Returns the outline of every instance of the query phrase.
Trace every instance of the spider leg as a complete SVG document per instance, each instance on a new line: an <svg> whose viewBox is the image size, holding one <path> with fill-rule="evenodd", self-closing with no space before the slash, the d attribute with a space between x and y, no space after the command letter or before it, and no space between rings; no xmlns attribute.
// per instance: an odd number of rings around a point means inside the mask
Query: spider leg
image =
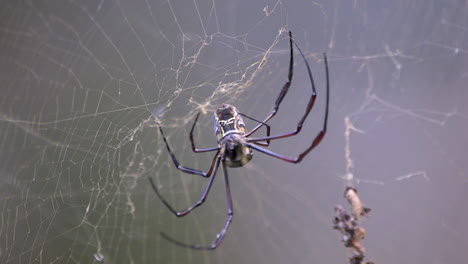
<svg viewBox="0 0 468 264"><path fill-rule="evenodd" d="M296 158L292 158L278 154L273 152L254 145L252 144L247 144L247 147L248 146L263 153L277 158L291 163L298 163L311 151L320 143L323 138L325 134L325 130L324 132L323 130L319 132L310 146Z"/></svg>
<svg viewBox="0 0 468 264"><path fill-rule="evenodd" d="M328 115L329 103L329 75L327 59L324 53L324 58L326 70L326 87L327 91L326 98L326 108L323 126L322 130L317 134L312 143L309 147L296 158L292 158L281 155L259 147L252 144L246 144L250 147L263 153L291 163L298 163L311 151L321 142L325 135L327 130ZM296 129L296 131L289 133L281 135L264 138L252 139L248 139L248 143L249 142L255 143L255 141L263 141L268 139L271 140L288 137L295 135L299 132ZM309 72L310 74L310 70L308 66Z"/></svg>
<svg viewBox="0 0 468 264"><path fill-rule="evenodd" d="M311 83L312 89L312 95L310 99L305 113L297 125L296 130L290 133L274 136L269 137L257 138L248 139L249 142L255 142L259 141L272 140L297 135L301 131L303 124L313 107L316 99L316 90L315 85L310 67L302 51L295 41L291 40L294 44L300 53L305 63ZM324 127L323 131L325 134L327 124L328 114L329 92L329 79L328 64L326 55L324 52L324 58L326 73L326 86L327 90L326 101L326 111L325 116Z"/></svg>
<svg viewBox="0 0 468 264"><path fill-rule="evenodd" d="M256 122L260 123L260 125L264 125L266 128L266 132L268 138L270 135L271 128L270 125L269 125L249 116L246 115L242 113L239 113L239 115L240 115ZM266 140L266 142L256 142L255 144L263 146L269 146L270 142L270 140Z"/></svg>
<svg viewBox="0 0 468 264"><path fill-rule="evenodd" d="M174 164L178 170L185 172L185 173L194 174L200 175L204 177L209 177L209 172L208 174L202 171L201 171L186 167L180 165L174 153L172 152L167 140L161 127L161 126L158 125L160 132L162 136L167 149L172 159ZM219 148L220 147L216 148L219 149Z"/></svg>
<svg viewBox="0 0 468 264"><path fill-rule="evenodd" d="M288 75L288 80L284 85L275 103L274 109L273 110L268 117L266 117L262 123L266 123L272 118L275 116L279 108L279 106L282 101L290 88L293 76L293 66L294 62L293 57L293 44L292 35L291 31L289 31L290 53L290 59ZM263 124L259 124L244 136L248 137L257 131L262 125Z"/></svg>
<svg viewBox="0 0 468 264"><path fill-rule="evenodd" d="M193 152L198 153L214 151L219 149L219 147L215 147L206 149L197 149L195 146L193 136L193 132L198 119L200 114L200 111L196 116L196 117L193 124L189 135Z"/></svg>
<svg viewBox="0 0 468 264"><path fill-rule="evenodd" d="M225 236L232 220L233 216L233 205L228 176L226 165L223 158L222 164L223 168L223 172L225 180L225 185L227 204L227 217L224 226L218 234L217 234L215 239L210 246L206 247L198 245L190 245L176 240L170 237L163 233L160 234L167 240L179 246L199 250L213 250L217 248L221 243Z"/></svg>
<svg viewBox="0 0 468 264"><path fill-rule="evenodd" d="M215 156L212 162L210 169L208 173L208 177L211 177L200 199L194 204L188 208L179 212L174 209L163 197L158 190L152 178L150 176L149 180L152 188L159 198L163 203L172 213L178 217L182 217L186 215L196 208L204 203L213 183L221 158L219 155L219 151L218 151Z"/></svg>
<svg viewBox="0 0 468 264"><path fill-rule="evenodd" d="M313 80L312 74L309 66L302 52L297 45L296 46L305 60L310 79L311 80L313 93L305 114L299 122L295 131L288 133L274 136L270 136L259 138L251 138L246 141L255 143L259 141L272 140L289 137L296 135L301 131L303 123L308 115L312 109L314 105L316 96L315 86ZM325 134L327 130L328 115L329 107L329 72L327 58L325 53L323 54L324 58L326 75L326 102L324 122L322 131L318 134L314 142L319 138L321 139L316 143L318 144ZM309 152L307 150L306 154Z"/></svg>
<svg viewBox="0 0 468 264"><path fill-rule="evenodd" d="M233 216L233 205L231 192L229 183L229 179L226 165L223 159L223 171L225 182L225 187L227 203L227 217L225 221L225 224L223 228L216 236L216 238L209 249L216 249L220 244L224 238L225 234L226 234L231 222L232 222Z"/></svg>

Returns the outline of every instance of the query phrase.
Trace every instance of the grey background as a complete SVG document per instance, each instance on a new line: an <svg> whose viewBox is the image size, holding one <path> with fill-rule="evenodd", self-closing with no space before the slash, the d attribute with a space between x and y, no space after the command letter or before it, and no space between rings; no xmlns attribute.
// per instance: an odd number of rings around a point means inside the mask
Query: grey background
<svg viewBox="0 0 468 264"><path fill-rule="evenodd" d="M345 202L342 196L345 186L350 183L357 187L363 202L374 210L363 224L368 234L363 242L369 259L379 263L465 263L468 244L466 227L467 147L468 9L465 1L133 1L3 1L0 13L0 263L345 263L349 253L332 227L333 205ZM214 252L192 251L170 244L158 235L161 230L186 243L209 244L224 223L226 206L222 178L220 174L205 205L183 219L177 219L163 206L149 187L147 177L154 177L161 191L175 207L182 209L198 198L206 182L204 178L178 173L169 158L155 124L161 121L176 155L184 165L206 170L213 154L192 154L188 134L195 113L202 111L196 133L198 147L211 147L216 144L212 128L212 111L221 103L235 104L244 114L260 119L268 114L287 76L288 51L287 30L291 30L311 65L319 95L316 105L300 135L272 143L271 150L293 157L305 148L320 129L324 112L325 77L321 52L327 52L330 66L331 94L329 129L324 141L297 166L257 153L245 168L229 169L235 210L234 221L221 247ZM295 76L291 90L271 124L273 134L291 132L303 111L311 90L304 65L296 52ZM352 173L353 181L343 179ZM344 125L348 118L353 127Z"/></svg>

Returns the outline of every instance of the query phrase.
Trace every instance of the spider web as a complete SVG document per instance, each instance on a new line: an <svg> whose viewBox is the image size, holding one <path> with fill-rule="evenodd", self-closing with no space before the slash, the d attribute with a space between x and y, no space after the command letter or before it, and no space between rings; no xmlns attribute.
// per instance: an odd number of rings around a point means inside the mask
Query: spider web
<svg viewBox="0 0 468 264"><path fill-rule="evenodd" d="M347 184L357 186L363 203L373 209L370 219L366 221L366 256L378 263L462 263L468 242L464 225L468 220L465 204L468 179L466 163L468 116L466 83L468 74L468 4L458 1L395 1L320 1L295 4L278 1L101 1L5 1L0 10L0 183L0 263L277 263L345 263L347 254L332 227L333 205L342 202L342 192ZM258 119L268 115L286 78L289 56L287 30L291 31L311 65L318 94L317 102L299 136L272 142L270 150L293 157L305 148L320 130L324 113L325 76L321 52L326 51L329 57L331 81L331 97L329 129L323 143L296 166L256 152L251 162L243 168L229 170L235 212L234 220L222 245L215 252L193 251L178 247L161 238L160 231L187 243L209 245L222 226L227 213L222 174L218 176L205 204L184 218L176 218L163 206L149 186L148 177L153 177L162 193L175 208L183 209L198 199L207 181L203 178L178 172L167 153L156 125L161 124L176 155L183 165L207 171L213 154L192 154L188 135L196 112L202 112L195 133L197 147L206 148L216 145L211 114L221 102L233 104L243 113ZM304 64L296 50L293 85L272 122L272 134L291 132L304 111L311 90Z"/></svg>

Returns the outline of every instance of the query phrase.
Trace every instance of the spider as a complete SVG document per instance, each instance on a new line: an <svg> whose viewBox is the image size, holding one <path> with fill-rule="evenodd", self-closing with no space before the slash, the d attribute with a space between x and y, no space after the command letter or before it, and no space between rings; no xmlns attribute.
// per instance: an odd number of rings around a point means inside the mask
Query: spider
<svg viewBox="0 0 468 264"><path fill-rule="evenodd" d="M329 75L327 58L325 52L323 55L325 64L326 80L326 101L324 121L322 130L316 135L310 146L296 158L292 158L275 153L259 146L269 146L270 141L297 135L301 130L304 122L311 111L314 105L316 97L316 91L310 67L303 53L292 37L292 33L289 31L290 60L289 64L288 79L284 85L276 101L272 112L262 121L257 120L239 112L234 106L228 104L224 104L214 112L214 128L217 139L218 146L205 149L196 149L193 137L193 132L200 114L199 112L196 116L189 135L193 152L197 153L210 152L215 151L216 153L211 163L210 169L207 173L180 165L175 155L172 151L160 125L158 124L159 129L167 149L176 168L181 171L190 174L195 174L209 179L208 183L203 193L198 201L188 208L182 211L176 211L161 195L151 177L149 179L152 188L164 205L174 214L178 217L183 217L204 203L208 195L216 175L218 169L221 163L223 170L227 203L227 216L224 226L218 234L210 246L191 245L176 240L161 232L162 236L169 241L179 246L193 249L204 250L214 250L219 246L225 236L233 218L233 206L229 182L227 167L241 167L249 162L252 158L254 150L290 163L298 163L321 142L325 135L327 130L328 111L329 99ZM305 63L311 83L312 93L305 112L294 131L280 135L270 136L270 126L266 123L275 116L282 101L290 88L293 76L293 44L300 53ZM258 123L250 132L247 132L242 116ZM266 126L266 136L257 138L249 137L253 134L262 126Z"/></svg>

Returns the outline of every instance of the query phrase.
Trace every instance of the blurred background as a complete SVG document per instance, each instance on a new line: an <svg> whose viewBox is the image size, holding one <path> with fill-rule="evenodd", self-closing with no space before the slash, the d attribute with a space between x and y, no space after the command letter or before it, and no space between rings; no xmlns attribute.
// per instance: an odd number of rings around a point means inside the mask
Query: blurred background
<svg viewBox="0 0 468 264"><path fill-rule="evenodd" d="M149 0L125 1L104 0L84 1L2 1L0 13L0 263L346 263L351 252L343 246L339 233L332 229L335 204L347 205L342 193L349 183L356 187L364 204L372 209L370 216L364 220L366 259L380 263L465 263L466 259L468 213L466 209L468 126L468 5L466 1L243 1L153 1ZM244 167L228 169L234 204L234 219L225 239L216 251L195 251L179 247L165 240L158 233L162 231L178 240L191 244L209 245L224 224L226 207L223 178L219 174L205 204L184 218L177 218L166 209L150 187L148 177L153 177L160 191L175 208L184 209L199 198L207 182L205 178L179 173L170 159L156 125L161 124L176 156L183 165L207 171L214 153L192 154L188 135L196 113L202 111L195 132L196 145L202 149L216 146L211 113L222 103L233 104L243 113L260 120L270 113L279 92L287 79L289 52L288 33L289 29L311 65L318 94L317 101L299 136L272 142L270 150L293 157L303 151L321 129L325 110L325 69L321 53L326 52L329 59L331 96L328 131L322 143L297 166L256 152L251 162ZM305 109L311 90L304 62L295 49L294 81L272 124L272 134L288 133L294 129ZM262 129L255 134L260 137L266 131ZM249 129L256 124L246 120Z"/></svg>

